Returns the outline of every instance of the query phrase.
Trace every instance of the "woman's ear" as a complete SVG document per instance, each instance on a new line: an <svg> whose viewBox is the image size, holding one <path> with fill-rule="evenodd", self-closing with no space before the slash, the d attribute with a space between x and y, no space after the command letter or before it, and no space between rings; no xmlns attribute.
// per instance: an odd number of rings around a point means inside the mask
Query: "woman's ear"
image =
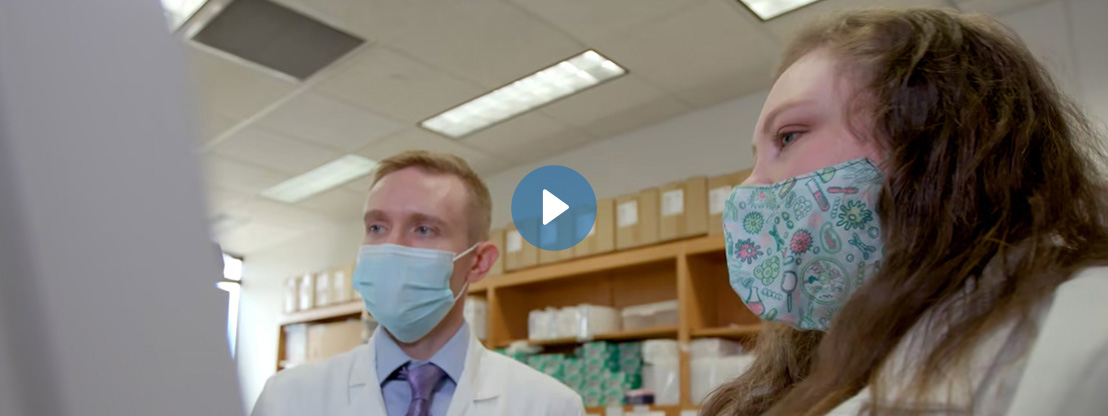
<svg viewBox="0 0 1108 416"><path fill-rule="evenodd" d="M499 250L496 245L486 241L481 241L474 250L476 260L470 270L466 278L468 283L473 284L481 280L488 272L499 257Z"/></svg>

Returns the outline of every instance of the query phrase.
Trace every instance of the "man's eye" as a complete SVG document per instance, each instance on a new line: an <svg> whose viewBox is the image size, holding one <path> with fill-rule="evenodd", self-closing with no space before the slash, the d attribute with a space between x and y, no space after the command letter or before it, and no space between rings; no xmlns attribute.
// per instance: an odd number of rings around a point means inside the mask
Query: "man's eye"
<svg viewBox="0 0 1108 416"><path fill-rule="evenodd" d="M798 138L801 134L801 132L789 132L780 134L779 139L782 148L787 146Z"/></svg>
<svg viewBox="0 0 1108 416"><path fill-rule="evenodd" d="M424 235L428 235L432 233L432 229L430 227L424 226L418 226L415 230L417 234Z"/></svg>
<svg viewBox="0 0 1108 416"><path fill-rule="evenodd" d="M366 229L371 233L379 233L383 231L383 227L379 225L373 224L375 225L371 225Z"/></svg>

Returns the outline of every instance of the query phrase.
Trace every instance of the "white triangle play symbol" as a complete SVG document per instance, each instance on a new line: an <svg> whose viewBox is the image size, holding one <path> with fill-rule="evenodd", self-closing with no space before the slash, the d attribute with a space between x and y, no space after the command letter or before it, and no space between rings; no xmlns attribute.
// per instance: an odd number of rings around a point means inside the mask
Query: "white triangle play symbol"
<svg viewBox="0 0 1108 416"><path fill-rule="evenodd" d="M568 210L569 206L561 200L545 189L542 190L542 224L545 225L552 221L567 210Z"/></svg>

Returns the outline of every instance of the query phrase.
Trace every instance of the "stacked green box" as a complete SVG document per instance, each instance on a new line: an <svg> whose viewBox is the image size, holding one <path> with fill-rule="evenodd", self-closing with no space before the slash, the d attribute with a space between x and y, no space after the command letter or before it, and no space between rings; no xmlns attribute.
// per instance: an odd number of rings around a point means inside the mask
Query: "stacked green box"
<svg viewBox="0 0 1108 416"><path fill-rule="evenodd" d="M627 374L629 379L630 389L639 389L642 385L642 370L643 366L642 353L642 343L638 342L630 342L628 343L619 344L619 370Z"/></svg>

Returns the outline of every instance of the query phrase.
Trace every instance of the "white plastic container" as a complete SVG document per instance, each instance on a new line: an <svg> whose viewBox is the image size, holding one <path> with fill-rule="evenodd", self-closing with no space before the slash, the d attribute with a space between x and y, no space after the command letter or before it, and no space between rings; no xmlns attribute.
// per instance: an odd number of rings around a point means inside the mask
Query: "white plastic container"
<svg viewBox="0 0 1108 416"><path fill-rule="evenodd" d="M738 355L740 356L699 358L692 360L690 364L690 392L693 403L698 405L715 389L725 383L739 376L749 369L750 365L754 362L755 356L751 355ZM646 378L644 372L644 384Z"/></svg>
<svg viewBox="0 0 1108 416"><path fill-rule="evenodd" d="M576 307L578 321L576 327L576 333L569 335L575 337L580 340L588 340L592 339L599 334L618 332L621 324L620 315L616 309L610 307L586 304L583 304Z"/></svg>
<svg viewBox="0 0 1108 416"><path fill-rule="evenodd" d="M298 294L300 283L299 278L291 278L286 279L284 291L284 311L286 314L299 310L299 298Z"/></svg>
<svg viewBox="0 0 1108 416"><path fill-rule="evenodd" d="M487 340L488 317L487 312L487 303L484 299L477 297L468 297L464 307L464 316L476 338L480 340Z"/></svg>
<svg viewBox="0 0 1108 416"><path fill-rule="evenodd" d="M625 308L621 312L624 330L629 331L659 327L668 326L676 326L678 322L678 302L674 300L634 306Z"/></svg>
<svg viewBox="0 0 1108 416"><path fill-rule="evenodd" d="M556 329L555 322L557 310L553 308L548 308L544 309L533 310L529 313L528 326L528 339L533 340L543 340L556 338Z"/></svg>
<svg viewBox="0 0 1108 416"><path fill-rule="evenodd" d="M720 338L705 338L701 339L692 340L689 345L689 349L690 359L707 358L716 358L733 356L743 354L743 349L740 343Z"/></svg>
<svg viewBox="0 0 1108 416"><path fill-rule="evenodd" d="M668 339L651 339L643 342L642 347L642 354L643 362L648 364L653 363L678 360L679 356L679 345L676 340Z"/></svg>
<svg viewBox="0 0 1108 416"><path fill-rule="evenodd" d="M643 389L649 390L654 392L654 403L657 405L675 405L679 403L680 399L680 392L679 361L675 358L673 359L658 361L644 365L642 375Z"/></svg>

